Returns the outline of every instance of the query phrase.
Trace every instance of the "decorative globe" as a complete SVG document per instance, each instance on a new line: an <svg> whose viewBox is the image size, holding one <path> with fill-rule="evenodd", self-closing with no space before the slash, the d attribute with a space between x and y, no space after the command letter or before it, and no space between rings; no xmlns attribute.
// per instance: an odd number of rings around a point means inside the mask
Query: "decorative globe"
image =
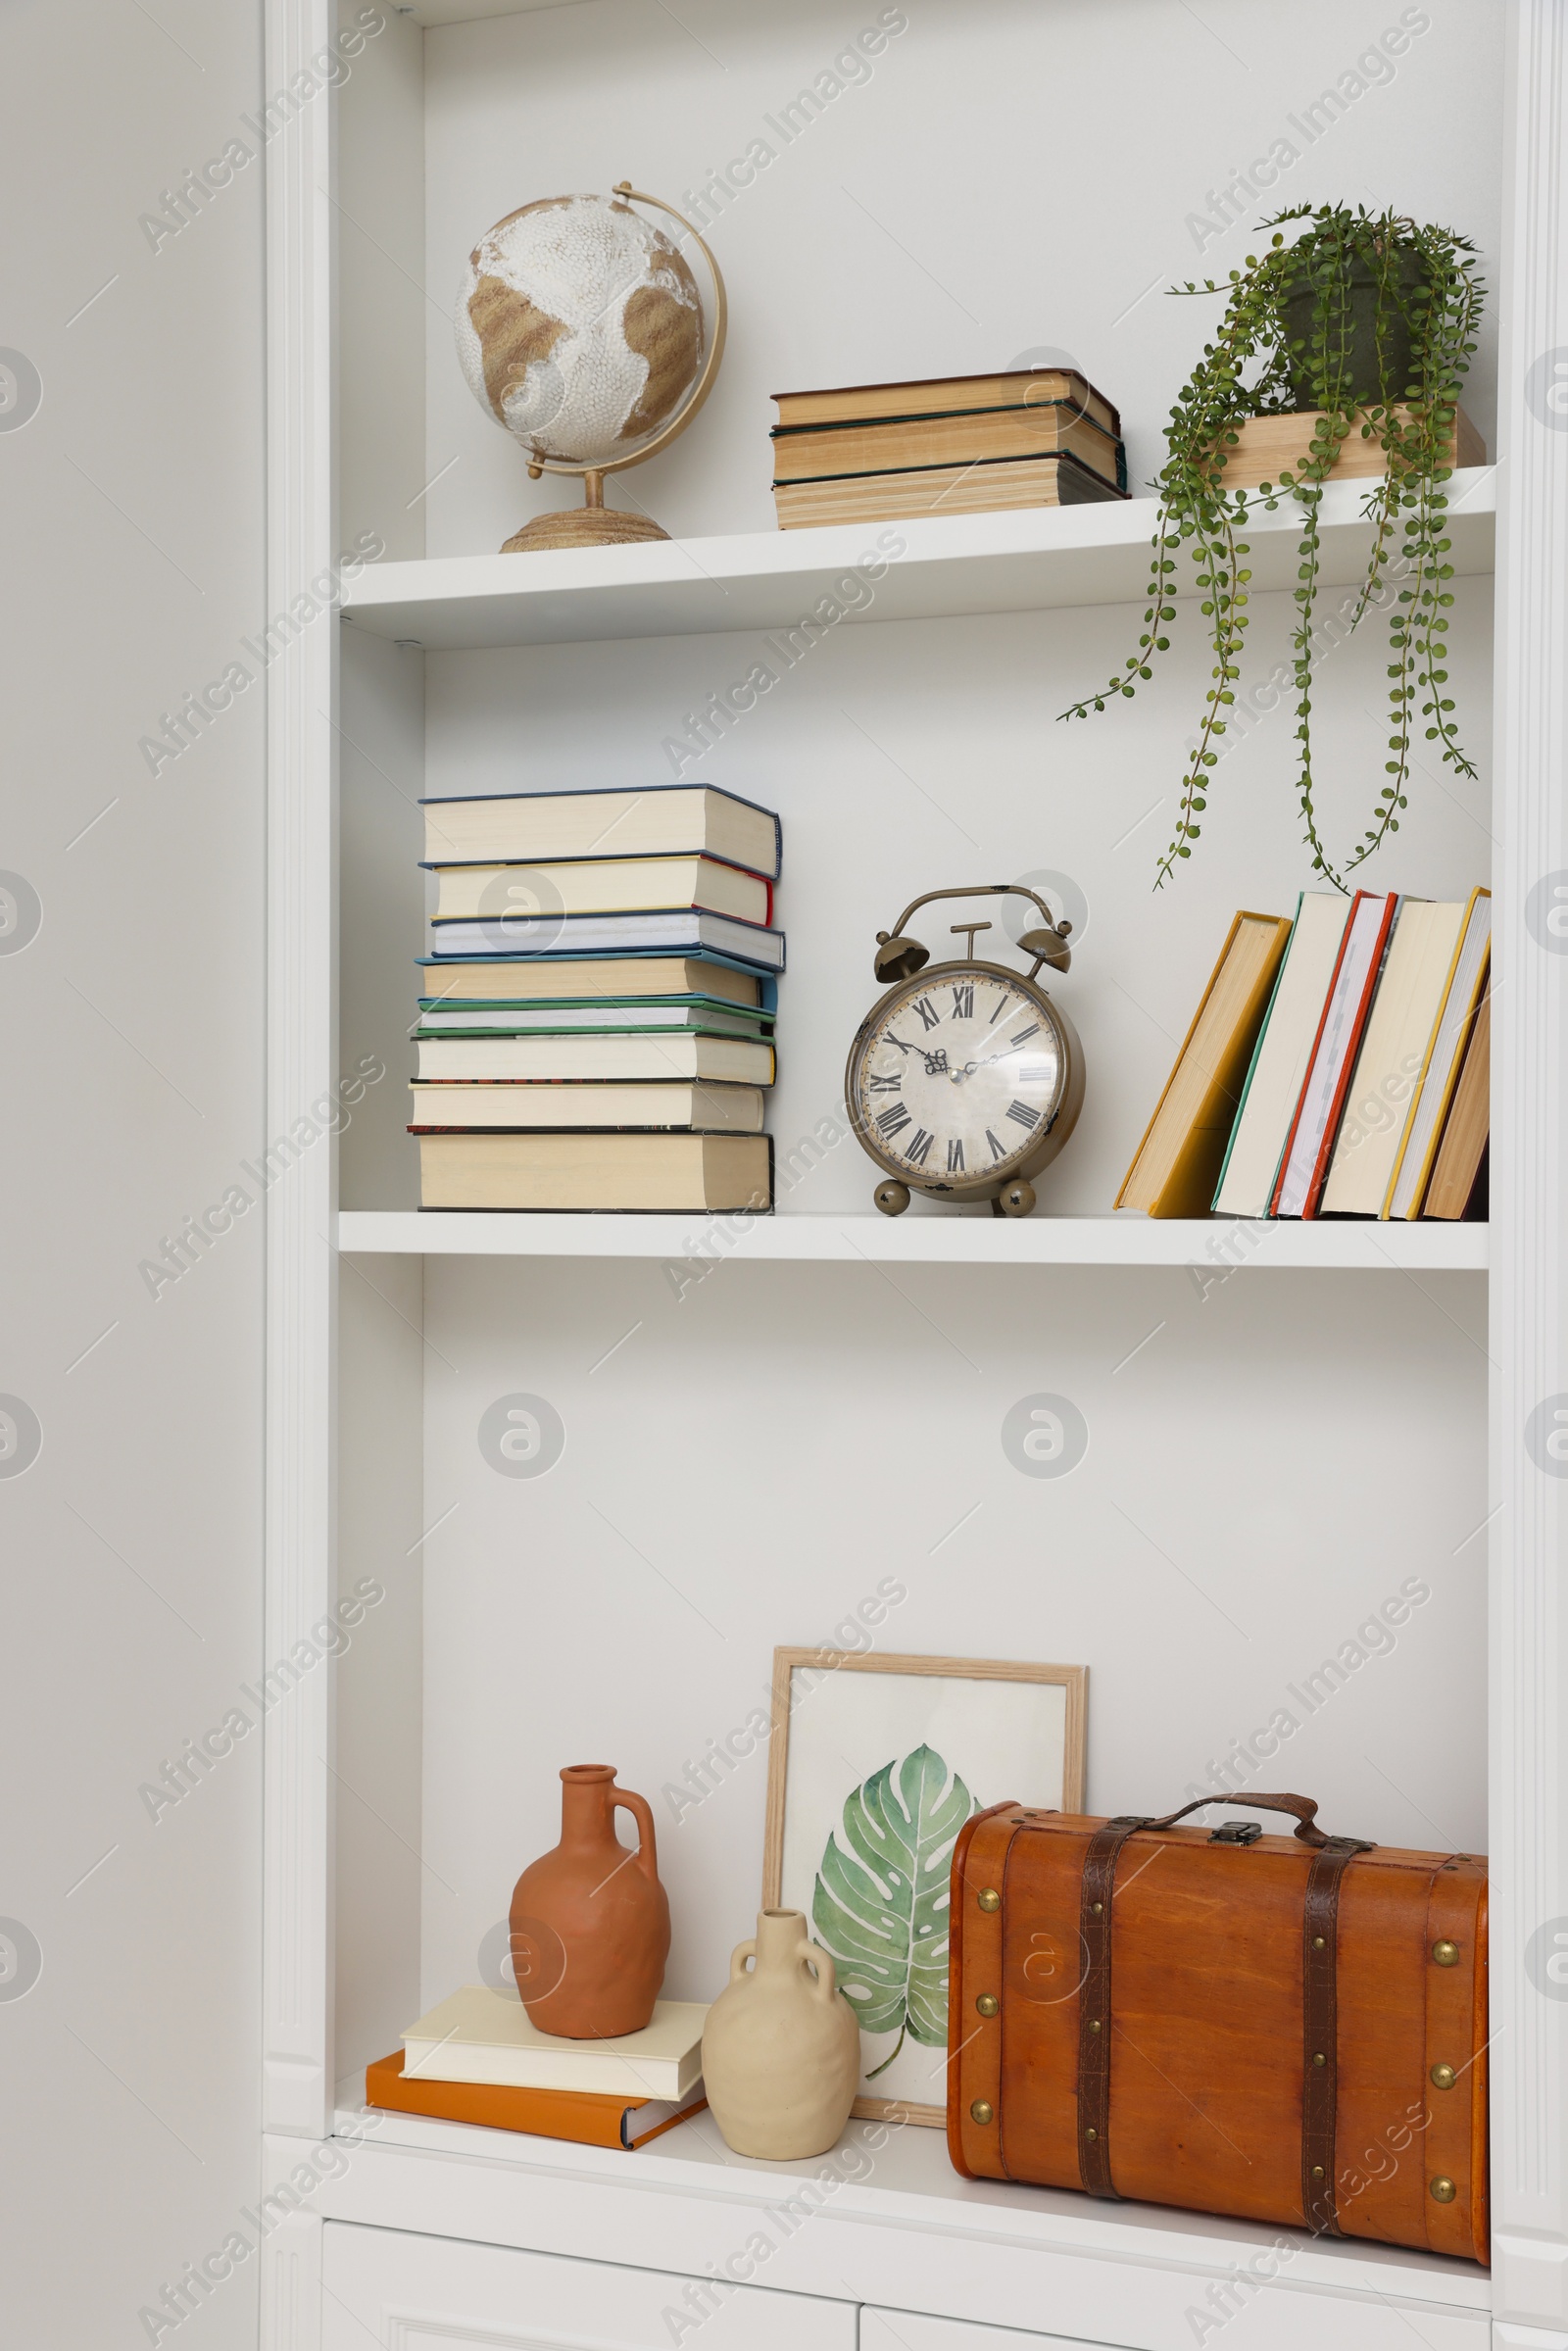
<svg viewBox="0 0 1568 2351"><path fill-rule="evenodd" d="M535 201L505 217L484 235L470 257L457 311L456 350L474 397L524 445L530 456L591 474L614 467L671 419L697 384L704 361L704 315L696 279L676 244L623 202L591 194Z"/></svg>

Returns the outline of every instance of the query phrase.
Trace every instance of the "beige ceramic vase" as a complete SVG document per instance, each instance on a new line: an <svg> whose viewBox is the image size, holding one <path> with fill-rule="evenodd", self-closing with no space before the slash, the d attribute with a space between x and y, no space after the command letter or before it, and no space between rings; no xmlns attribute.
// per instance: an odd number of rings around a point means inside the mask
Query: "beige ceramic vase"
<svg viewBox="0 0 1568 2351"><path fill-rule="evenodd" d="M859 2030L854 2011L836 1986L834 1960L809 1938L805 1915L797 1911L767 1910L758 1916L756 1939L738 1945L731 1958L730 1983L708 2012L703 2044L704 2082L711 2110L727 2144L737 2153L771 2160L804 2159L835 2147L849 2118L860 2071Z"/></svg>

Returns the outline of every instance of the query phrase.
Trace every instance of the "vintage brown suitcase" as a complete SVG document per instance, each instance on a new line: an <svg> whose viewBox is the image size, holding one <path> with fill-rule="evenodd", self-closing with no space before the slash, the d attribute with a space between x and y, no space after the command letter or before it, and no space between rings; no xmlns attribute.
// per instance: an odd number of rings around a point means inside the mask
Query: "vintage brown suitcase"
<svg viewBox="0 0 1568 2351"><path fill-rule="evenodd" d="M1262 1835L1254 1822L1177 1828L1195 1803L1165 1817L1102 1820L1000 1804L970 1820L953 1860L948 2130L952 2160L960 2173L1150 2201L1488 2261L1486 1887L1484 1860L1389 1848L1320 1831L1314 1801L1291 1793L1235 1797L1236 1803L1298 1815L1295 1837Z"/></svg>

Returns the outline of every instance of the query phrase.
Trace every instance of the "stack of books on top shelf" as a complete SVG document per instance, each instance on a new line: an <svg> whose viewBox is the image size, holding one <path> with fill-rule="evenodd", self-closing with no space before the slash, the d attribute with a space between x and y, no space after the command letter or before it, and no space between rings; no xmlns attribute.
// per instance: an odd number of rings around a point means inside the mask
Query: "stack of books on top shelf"
<svg viewBox="0 0 1568 2351"><path fill-rule="evenodd" d="M763 1131L763 1089L773 1083L775 991L786 943L770 922L781 832L774 814L712 787L697 785L426 801L426 860L439 886L417 1028L418 1067L410 1131L420 1140L421 1204L425 1209L694 1211L771 1206L771 1140Z"/></svg>
<svg viewBox="0 0 1568 2351"><path fill-rule="evenodd" d="M1301 894L1295 920L1239 912L1116 1203L1162 1217L1217 1214L1248 1218L1358 1216L1402 1220L1485 1217L1489 1130L1491 895L1480 887L1464 902L1430 902L1393 894Z"/></svg>
<svg viewBox="0 0 1568 2351"><path fill-rule="evenodd" d="M1126 496L1127 476L1118 411L1078 372L1061 370L1014 370L992 375L774 395L780 417L772 432L775 500L780 528L909 518L1091 502Z"/></svg>
<svg viewBox="0 0 1568 2351"><path fill-rule="evenodd" d="M540 2033L517 1997L481 1986L467 1986L454 1994L403 2034L404 2048L367 2068L367 2103L395 2111L632 2151L706 2106L702 2083L702 2040L707 2004L659 2000L651 2023L638 2033L587 2042Z"/></svg>

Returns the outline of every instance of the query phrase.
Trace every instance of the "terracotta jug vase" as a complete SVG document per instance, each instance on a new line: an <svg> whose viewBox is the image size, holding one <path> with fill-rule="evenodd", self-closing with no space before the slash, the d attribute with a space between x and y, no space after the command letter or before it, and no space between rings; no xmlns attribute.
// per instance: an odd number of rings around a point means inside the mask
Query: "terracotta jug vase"
<svg viewBox="0 0 1568 2351"><path fill-rule="evenodd" d="M511 1950L518 1990L531 2022L544 2033L577 2039L615 2037L641 2031L651 2021L671 1940L667 1898L658 1877L655 1832L651 1810L644 1797L616 1788L614 1766L581 1765L562 1769L563 1816L561 1843L521 1873L510 1912ZM612 1812L620 1806L636 1818L641 1842L634 1852L621 1844L615 1834Z"/></svg>
<svg viewBox="0 0 1568 2351"><path fill-rule="evenodd" d="M732 1956L729 1984L710 2009L704 2033L704 2077L709 2102L725 2141L736 2153L773 2160L803 2159L835 2147L847 2124L860 2075L860 2041L856 2014L837 1986L834 1960L808 1937L805 1915L797 1911L769 1910L759 1914L756 1938L738 1945Z"/></svg>

